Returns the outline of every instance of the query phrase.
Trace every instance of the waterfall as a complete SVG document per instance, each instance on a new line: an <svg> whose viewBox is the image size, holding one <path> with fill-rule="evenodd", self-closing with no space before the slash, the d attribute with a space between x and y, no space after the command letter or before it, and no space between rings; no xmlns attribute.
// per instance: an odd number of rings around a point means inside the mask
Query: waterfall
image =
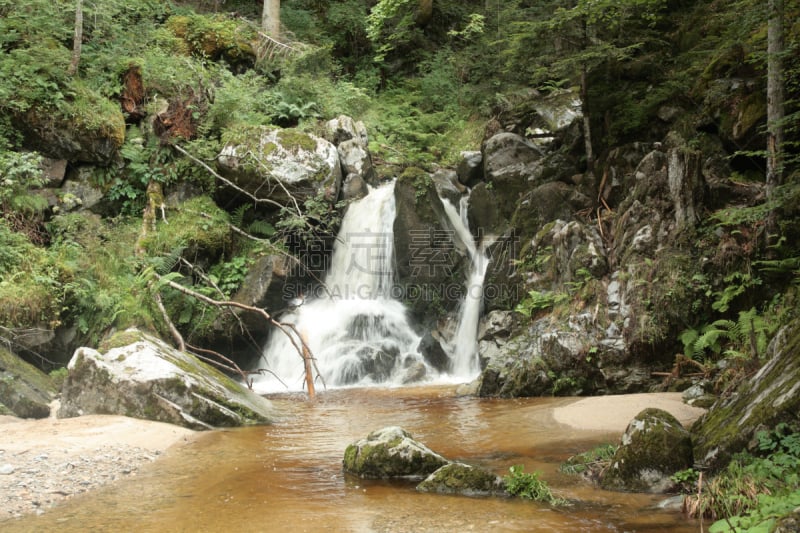
<svg viewBox="0 0 800 533"><path fill-rule="evenodd" d="M393 226L395 215L394 182L370 190L367 196L349 205L334 246L330 268L325 278L325 289L318 297L312 298L292 312L280 317L283 322L292 323L305 338L316 359L317 368L329 387L377 384L398 384L419 379L429 370L417 350L420 338L409 325L405 307L391 296L394 275ZM257 376L253 387L260 392L303 389L304 362L285 334L275 331L266 346L261 364L283 380L284 386L272 375Z"/></svg>
<svg viewBox="0 0 800 533"><path fill-rule="evenodd" d="M443 200L446 215L458 239L462 242L468 253L471 263L470 273L467 279L464 300L461 305L456 333L450 347L451 357L451 373L457 377L471 379L475 377L480 371L477 353L477 332L483 298L483 287L489 259L485 251L484 246L478 247L469 228L468 217L468 196L463 196L460 201L458 210L449 200Z"/></svg>

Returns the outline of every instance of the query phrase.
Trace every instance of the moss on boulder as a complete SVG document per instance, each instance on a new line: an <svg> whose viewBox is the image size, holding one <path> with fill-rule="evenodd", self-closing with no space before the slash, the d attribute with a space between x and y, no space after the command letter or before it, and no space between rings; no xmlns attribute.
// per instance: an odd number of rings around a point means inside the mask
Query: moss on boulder
<svg viewBox="0 0 800 533"><path fill-rule="evenodd" d="M11 352L0 347L0 406L4 406L8 413L24 418L45 418L49 416L50 410L49 404L55 396L56 391L51 378L38 369L21 359Z"/></svg>
<svg viewBox="0 0 800 533"><path fill-rule="evenodd" d="M427 477L423 482L416 486L416 490L420 492L429 492L445 494L457 494L467 496L502 496L507 495L503 479L495 474L481 468L461 463L450 463L440 468Z"/></svg>
<svg viewBox="0 0 800 533"><path fill-rule="evenodd" d="M800 321L796 320L781 330L775 337L768 350L769 359L760 370L733 394L716 402L706 414L695 422L692 429L696 458L707 467L716 470L728 463L732 455L747 448L748 444L763 427L772 427L782 422L797 422L800 418L800 344Z"/></svg>
<svg viewBox="0 0 800 533"><path fill-rule="evenodd" d="M412 438L408 432L397 426L391 426L372 432L365 438L350 444L345 451L343 465L345 472L369 479L407 478L412 479L422 479L448 463L449 461Z"/></svg>
<svg viewBox="0 0 800 533"><path fill-rule="evenodd" d="M674 484L669 477L676 472L691 467L693 463L692 444L690 434L673 415L660 409L648 408L639 413L630 423L622 437L621 444L614 455L608 468L601 476L600 484L603 489L626 491L659 493L671 490Z"/></svg>
<svg viewBox="0 0 800 533"><path fill-rule="evenodd" d="M177 424L194 429L236 426L271 422L275 412L267 400L253 393L220 372L190 355L172 348L160 340L138 330L129 330L117 334L101 347L104 352L82 347L76 351L68 367L69 373L62 390L62 406L57 416L65 418L88 414L116 414Z"/></svg>

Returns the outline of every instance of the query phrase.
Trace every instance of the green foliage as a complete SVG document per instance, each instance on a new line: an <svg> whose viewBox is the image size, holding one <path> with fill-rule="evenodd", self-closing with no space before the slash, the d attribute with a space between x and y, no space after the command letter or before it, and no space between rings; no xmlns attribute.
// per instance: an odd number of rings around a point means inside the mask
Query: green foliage
<svg viewBox="0 0 800 533"><path fill-rule="evenodd" d="M536 312L546 310L568 301L570 296L566 293L542 292L535 290L531 290L525 298L513 309L524 316L530 318Z"/></svg>
<svg viewBox="0 0 800 533"><path fill-rule="evenodd" d="M780 424L770 431L762 431L757 434L758 450L764 455L756 456L745 453L736 456L722 472L704 487L700 496L693 495L686 497L698 515L702 514L718 520L709 531L768 531L776 518L791 513L800 503L800 435L785 424Z"/></svg>
<svg viewBox="0 0 800 533"><path fill-rule="evenodd" d="M547 483L539 478L539 472L528 473L524 471L524 465L516 465L509 468L509 474L503 478L506 485L506 489L511 495L524 499L539 501L553 505L562 505L566 502L562 499L554 496Z"/></svg>
<svg viewBox="0 0 800 533"><path fill-rule="evenodd" d="M581 474L594 471L602 470L611 460L616 452L618 445L607 443L598 446L590 450L570 457L560 466L559 470L567 474Z"/></svg>
<svg viewBox="0 0 800 533"><path fill-rule="evenodd" d="M46 183L41 169L42 157L36 152L13 152L0 149L0 215L5 216L15 213L30 214L41 212L47 206L47 202L41 197L31 193L30 189L41 187Z"/></svg>
<svg viewBox="0 0 800 533"><path fill-rule="evenodd" d="M241 285L247 275L252 262L247 256L235 256L229 261L216 264L211 269L209 273L210 278L220 289L224 293L226 297L230 297Z"/></svg>
<svg viewBox="0 0 800 533"><path fill-rule="evenodd" d="M687 329L682 332L679 337L684 346L684 354L695 359L720 356L757 359L765 354L768 341L777 328L776 324L768 320L755 309L740 312L736 321L727 319L719 319L698 329Z"/></svg>

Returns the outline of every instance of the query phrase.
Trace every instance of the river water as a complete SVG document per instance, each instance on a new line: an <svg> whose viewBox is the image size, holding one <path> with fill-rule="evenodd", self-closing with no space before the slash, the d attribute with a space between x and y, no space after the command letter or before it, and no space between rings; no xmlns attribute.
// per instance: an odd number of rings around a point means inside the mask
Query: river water
<svg viewBox="0 0 800 533"><path fill-rule="evenodd" d="M138 474L107 488L66 501L42 515L4 523L3 531L101 531L388 532L548 532L699 531L699 524L684 520L680 513L655 508L664 497L601 491L557 471L560 461L599 443L616 441L620 435L596 431L582 431L558 424L552 417L552 409L573 400L549 398L504 400L456 397L453 386L432 387L341 389L320 393L316 401L307 403L301 395L272 397L283 417L274 425L208 432L187 445L168 451L164 457L140 470ZM537 503L512 499L458 497L416 493L412 484L362 480L343 474L341 463L346 445L388 425L399 425L411 432L413 436L444 456L485 467L503 475L511 465L522 464L527 472L538 470L558 495L571 501L571 505L556 509Z"/></svg>

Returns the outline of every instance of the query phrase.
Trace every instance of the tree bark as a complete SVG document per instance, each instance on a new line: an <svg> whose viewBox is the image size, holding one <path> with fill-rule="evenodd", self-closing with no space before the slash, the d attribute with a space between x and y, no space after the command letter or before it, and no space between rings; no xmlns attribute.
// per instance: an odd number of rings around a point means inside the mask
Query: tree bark
<svg viewBox="0 0 800 533"><path fill-rule="evenodd" d="M768 130L767 153L767 173L766 178L767 198L772 200L776 188L782 183L781 153L783 140L783 130L782 121L784 117L784 88L782 56L784 49L783 20L783 0L768 0L769 17L768 21L767 80L767 124Z"/></svg>
<svg viewBox="0 0 800 533"><path fill-rule="evenodd" d="M71 62L67 73L71 76L76 75L80 60L82 47L83 29L83 23L82 0L76 0L76 6L75 21L73 45L73 50Z"/></svg>
<svg viewBox="0 0 800 533"><path fill-rule="evenodd" d="M280 35L280 0L264 0L262 15L262 29L268 36L274 39L278 39Z"/></svg>
<svg viewBox="0 0 800 533"><path fill-rule="evenodd" d="M594 165L594 158L591 131L591 123L589 106L587 101L588 97L588 74L586 65L582 65L580 84L581 107L583 118L583 123L584 141L586 158L587 172L592 172Z"/></svg>

